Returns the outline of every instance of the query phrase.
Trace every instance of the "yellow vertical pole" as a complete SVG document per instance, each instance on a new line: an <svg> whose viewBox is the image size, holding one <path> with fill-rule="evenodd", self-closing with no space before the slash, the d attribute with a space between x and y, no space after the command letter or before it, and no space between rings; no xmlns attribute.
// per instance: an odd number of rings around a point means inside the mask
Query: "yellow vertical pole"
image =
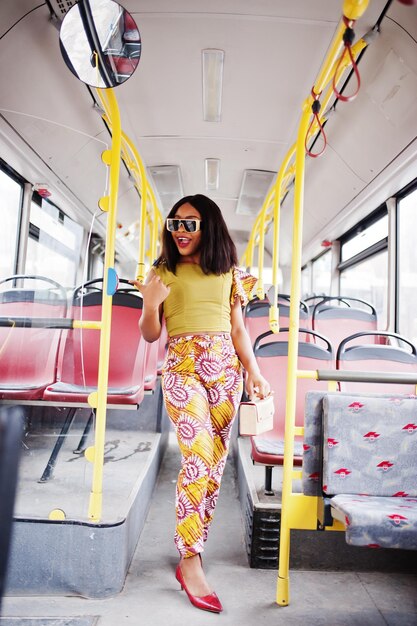
<svg viewBox="0 0 417 626"><path fill-rule="evenodd" d="M146 230L146 215L148 195L148 183L144 165L138 151L132 141L123 132L123 140L125 141L134 157L140 176L141 211L139 240L138 261L136 276L137 280L143 280L145 276L145 252Z"/></svg>
<svg viewBox="0 0 417 626"><path fill-rule="evenodd" d="M112 306L112 293L109 293L108 285L109 273L114 272L115 242L117 207L117 199L119 180L121 145L121 129L119 108L113 90L109 89L106 94L108 101L112 126L112 148L103 154L103 160L110 167L109 186L109 196L101 199L100 204L102 209L108 211L104 268L102 312L102 325L100 335L100 357L98 375L98 389L96 393L90 394L89 401L90 405L96 409L96 422L94 447L86 450L86 457L93 462L93 475L89 506L89 517L91 521L98 522L101 516L102 506L102 492L106 419L108 377Z"/></svg>
<svg viewBox="0 0 417 626"><path fill-rule="evenodd" d="M246 266L248 267L252 267L253 263L254 252L255 244L255 240L256 236L257 228L259 224L259 218L257 218L251 234L250 240L248 244L247 250L245 258Z"/></svg>
<svg viewBox="0 0 417 626"><path fill-rule="evenodd" d="M292 481L296 396L296 383L298 351L299 307L301 284L300 272L302 252L303 203L304 197L305 139L311 112L312 97L304 101L302 116L299 126L296 147L295 167L294 210L292 249L292 260L290 306L290 321L288 359L286 405L284 457L282 501L279 570L277 585L277 603L286 606L289 602L289 552L290 544L289 509L284 501L289 500L292 489Z"/></svg>
<svg viewBox="0 0 417 626"><path fill-rule="evenodd" d="M257 295L259 299L263 299L265 296L264 282L263 277L264 257L265 234L267 213L274 193L274 187L266 195L260 214L259 228L258 249L258 274L259 276L257 286Z"/></svg>
<svg viewBox="0 0 417 626"><path fill-rule="evenodd" d="M290 307L290 324L287 381L284 458L279 564L276 601L279 605L286 606L289 602L289 564L290 542L290 527L292 484L297 377L298 341L299 319L299 304L301 289L302 232L303 222L304 181L305 161L305 140L311 115L312 95L304 103L298 131L296 146L294 204L293 236ZM329 51L314 87L314 93L320 94L330 78L332 69L342 46L342 41L345 25L342 20L337 29ZM356 19L362 15L368 5L368 0L344 0L343 13L348 19Z"/></svg>
<svg viewBox="0 0 417 626"><path fill-rule="evenodd" d="M158 235L158 231L160 224L162 227L162 219L159 212L156 202L155 194L149 185L148 191L153 211L153 215L151 233L150 253L151 257L151 263L155 260L157 255Z"/></svg>
<svg viewBox="0 0 417 626"><path fill-rule="evenodd" d="M273 249L272 266L273 274L272 278L273 284L273 303L270 308L269 315L269 322L271 330L275 333L279 333L279 311L277 302L278 300L278 282L279 260L279 238L280 216L280 206L282 194L283 180L287 173L287 169L295 151L295 143L288 152L279 170L274 188L275 189L273 209Z"/></svg>

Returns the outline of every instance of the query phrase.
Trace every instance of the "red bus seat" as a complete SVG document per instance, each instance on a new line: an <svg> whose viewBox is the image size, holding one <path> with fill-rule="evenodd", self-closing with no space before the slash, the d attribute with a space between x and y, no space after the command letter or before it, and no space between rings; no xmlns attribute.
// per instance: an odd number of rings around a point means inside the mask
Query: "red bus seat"
<svg viewBox="0 0 417 626"><path fill-rule="evenodd" d="M145 392L153 392L156 387L158 373L159 351L159 343L155 342L151 343L145 342L145 355L144 359L145 363L145 369L144 388ZM128 293L133 294L137 297L142 298L137 289L130 285L129 281L123 279L119 279L119 284L126 284L130 286L118 289L117 294ZM96 279L85 284L87 287L101 281ZM138 324L142 313L142 303L139 311Z"/></svg>
<svg viewBox="0 0 417 626"><path fill-rule="evenodd" d="M113 294L109 363L107 401L109 405L128 406L137 406L142 402L145 392L145 364L153 361L156 372L156 359L151 359L147 344L141 335L138 322L142 311L142 296L130 286ZM100 332L94 329L73 329L64 331L58 358L57 382L47 387L43 395L44 400L61 404L76 405L87 403L89 394L97 390L99 362ZM102 319L102 290L95 284L103 282L99 279L87 282L82 288L75 289L71 313L71 318L85 321ZM74 419L76 409L71 405L40 482L48 481L51 476L61 447ZM85 428L76 452L80 453L93 422L93 411Z"/></svg>
<svg viewBox="0 0 417 626"><path fill-rule="evenodd" d="M328 337L333 346L338 346L342 340L346 337L362 331L373 331L377 329L377 316L375 308L369 303L359 299L355 298L339 296L326 296L314 306L312 317L312 329Z"/></svg>
<svg viewBox="0 0 417 626"><path fill-rule="evenodd" d="M166 327L165 321L163 320L162 328L160 337L158 343L158 351L157 374L161 376L162 369L166 354L167 350L168 335Z"/></svg>
<svg viewBox="0 0 417 626"><path fill-rule="evenodd" d="M244 320L245 326L251 339L252 345L254 344L256 339L262 334L270 330L269 320L270 302L268 299L263 300L253 299L246 306L244 312ZM282 328L289 328L290 296L285 294L278 294L279 319L280 331L276 336L277 340L288 340L288 332L284 335ZM299 311L300 326L308 328L308 307L305 303L301 301Z"/></svg>
<svg viewBox="0 0 417 626"><path fill-rule="evenodd" d="M274 394L275 413L273 429L258 436L251 437L251 452L254 463L265 465L265 491L266 495L272 495L271 479L273 466L283 464L287 375L288 359L288 341L276 341L271 330L257 338L254 347L254 352L262 374L268 381ZM313 370L331 368L333 361L333 352L330 342L324 337L313 331L302 329L299 334L302 340L298 344L298 369ZM304 420L304 401L306 392L316 390L327 389L327 383L310 379L303 379L299 378L297 384L296 415L295 426L303 426ZM303 445L302 439L298 437L295 443L296 464L301 464ZM303 341L306 334L310 335L310 341ZM288 332L288 328L284 328L283 332Z"/></svg>
<svg viewBox="0 0 417 626"><path fill-rule="evenodd" d="M344 339L339 346L336 359L337 369L347 371L384 372L404 372L417 373L417 361L416 348L410 341L398 334L382 331L357 333ZM340 390L346 392L370 393L381 392L381 383L359 382L349 382L341 381ZM388 384L383 390L397 394L416 394L416 386L412 384Z"/></svg>
<svg viewBox="0 0 417 626"><path fill-rule="evenodd" d="M38 318L65 318L67 311L67 297L64 288L54 281L42 276L26 276L16 275L0 281L0 318L25 318L29 321L27 327L0 326L0 400L37 400L42 399L45 388L56 380L57 355L62 330L54 328L30 327L30 320Z"/></svg>
<svg viewBox="0 0 417 626"><path fill-rule="evenodd" d="M309 310L309 323L307 326L308 328L312 328L312 316L315 305L319 303L320 302L322 302L325 297L329 297L323 294L321 295L314 295L305 297L303 300L307 305Z"/></svg>
<svg viewBox="0 0 417 626"><path fill-rule="evenodd" d="M134 293L116 292L113 297L108 381L108 404L132 404L139 405L143 399L145 390L145 374L146 344L141 335L138 323L142 308L142 298ZM58 360L57 382L47 387L43 396L44 400L65 403L85 403L90 393L97 390L100 332L92 329L71 329L64 332ZM102 309L102 291L98 290L83 294L75 294L71 314L72 319L93 320L100 320Z"/></svg>

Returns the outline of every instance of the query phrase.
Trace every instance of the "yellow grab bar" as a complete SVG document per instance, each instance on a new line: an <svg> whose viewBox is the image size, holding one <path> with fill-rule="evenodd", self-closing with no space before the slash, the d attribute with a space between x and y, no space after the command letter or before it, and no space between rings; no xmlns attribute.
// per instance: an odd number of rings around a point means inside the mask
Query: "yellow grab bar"
<svg viewBox="0 0 417 626"><path fill-rule="evenodd" d="M100 334L100 350L97 394L91 394L89 401L92 407L96 409L96 421L94 451L89 453L93 460L93 475L89 506L89 519L94 522L99 522L102 510L102 493L104 458L108 380L112 307L112 294L108 294L108 271L114 267L116 222L121 148L121 128L119 108L113 89L109 89L106 94L112 125L112 144L110 150L110 165L108 210L104 264L101 329ZM101 90L97 91L101 94Z"/></svg>

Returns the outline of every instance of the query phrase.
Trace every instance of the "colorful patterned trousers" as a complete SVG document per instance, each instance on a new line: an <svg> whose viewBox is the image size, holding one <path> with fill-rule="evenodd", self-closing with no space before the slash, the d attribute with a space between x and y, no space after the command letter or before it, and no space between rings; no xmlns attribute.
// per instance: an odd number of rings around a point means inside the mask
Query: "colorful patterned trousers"
<svg viewBox="0 0 417 626"><path fill-rule="evenodd" d="M221 480L227 457L233 420L236 415L242 392L242 369L229 334L214 335L198 335L174 338L169 341L167 354L162 373L162 386L166 409L175 429L182 457L182 463L178 478L176 492L176 520L175 543L181 556L189 557L203 551L217 501Z"/></svg>

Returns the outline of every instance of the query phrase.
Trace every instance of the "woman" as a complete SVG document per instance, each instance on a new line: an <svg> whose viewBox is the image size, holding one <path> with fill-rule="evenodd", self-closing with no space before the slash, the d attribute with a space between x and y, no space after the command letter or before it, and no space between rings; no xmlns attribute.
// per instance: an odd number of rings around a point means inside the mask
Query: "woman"
<svg viewBox="0 0 417 626"><path fill-rule="evenodd" d="M219 208L212 200L202 195L186 196L176 203L168 215L163 236L162 252L150 272L144 284L132 281L143 296L143 312L139 323L145 341L152 342L159 338L164 314L169 338L167 354L162 373L162 386L167 412L175 428L182 457L176 492L176 523L175 542L181 558L175 576L195 607L218 613L222 611L221 603L206 581L202 566L201 556L213 516L228 451L232 424L238 408L243 388L242 364L246 372L246 390L249 396L265 397L270 391L269 384L261 375L243 322L242 307L247 301L256 279L237 268L237 252Z"/></svg>

